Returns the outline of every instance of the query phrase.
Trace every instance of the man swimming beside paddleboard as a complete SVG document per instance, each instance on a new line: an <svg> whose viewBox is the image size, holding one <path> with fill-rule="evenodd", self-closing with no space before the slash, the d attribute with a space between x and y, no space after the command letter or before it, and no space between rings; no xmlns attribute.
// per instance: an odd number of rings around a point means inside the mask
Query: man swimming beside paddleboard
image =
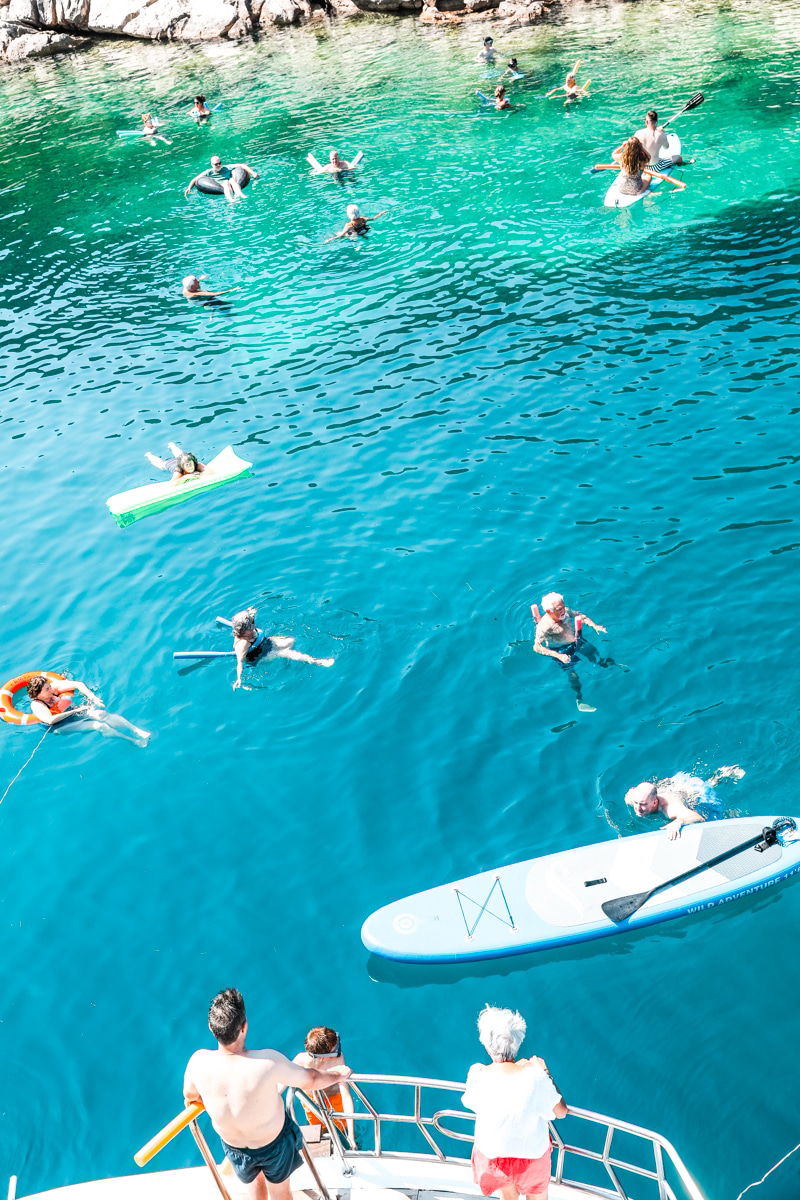
<svg viewBox="0 0 800 1200"><path fill-rule="evenodd" d="M626 792L625 801L639 817L661 814L668 818L670 823L664 828L670 840L679 839L682 826L725 815L713 790L723 778L741 779L745 773L739 766L722 766L707 780L681 772L656 782L643 782Z"/></svg>

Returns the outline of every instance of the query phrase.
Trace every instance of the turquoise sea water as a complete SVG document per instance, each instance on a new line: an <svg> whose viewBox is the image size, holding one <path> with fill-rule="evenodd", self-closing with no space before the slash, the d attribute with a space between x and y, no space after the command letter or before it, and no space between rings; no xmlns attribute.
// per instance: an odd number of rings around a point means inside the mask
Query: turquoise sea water
<svg viewBox="0 0 800 1200"><path fill-rule="evenodd" d="M518 112L481 112L473 93L494 83L473 61L484 26L451 31L383 21L287 33L251 46L166 47L107 42L85 55L6 70L0 78L7 137L0 192L2 298L3 678L40 666L74 673L154 736L147 750L92 735L48 736L0 807L3 996L0 1011L0 1169L20 1175L20 1192L134 1170L131 1153L180 1108L183 1064L206 1035L206 1003L221 986L242 988L255 1042L296 1052L309 1025L336 1026L355 1069L461 1078L478 1053L473 1020L484 1001L520 1007L529 1020L529 1051L545 1054L569 1101L656 1128L672 1139L712 1200L730 1200L797 1141L795 1059L799 886L793 882L712 913L584 947L463 968L411 969L369 961L358 939L371 909L405 893L502 863L632 831L621 797L640 778L740 762L748 774L724 796L739 813L800 812L793 619L798 601L798 161L797 8L787 3L696 3L580 7L550 25L495 36L530 75L509 89ZM689 158L683 195L665 188L624 214L601 207L609 176L588 174L654 105L666 117L700 89L707 102L676 124ZM165 453L171 439L207 458L229 443L255 464L255 476L119 531L103 499L153 478L143 452ZM530 603L554 587L610 631L603 643L631 672L583 668L584 691L598 712L579 715L562 673L531 653ZM233 692L227 663L176 670L172 650L229 646L213 620L252 602L269 631L295 633L299 649L338 660L331 671L284 662L252 672L253 691ZM212 152L257 168L262 177L238 206L181 193ZM227 312L186 305L179 280L191 271L242 289ZM309 176L304 157L364 150L364 170L343 185ZM388 214L363 242L325 245L350 202ZM580 56L595 96L577 109L540 98ZM23 765L39 733L2 727L2 788ZM153 147L116 138L150 108L174 144ZM198 88L226 108L200 131L183 115ZM797 1195L794 1159L761 1188L760 1200ZM164 1168L198 1161L188 1137L158 1159Z"/></svg>

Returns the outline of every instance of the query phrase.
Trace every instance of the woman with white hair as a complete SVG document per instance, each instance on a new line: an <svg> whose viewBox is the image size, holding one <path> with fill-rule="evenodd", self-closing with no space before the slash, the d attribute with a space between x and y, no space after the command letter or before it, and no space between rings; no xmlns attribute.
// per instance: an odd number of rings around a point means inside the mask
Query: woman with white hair
<svg viewBox="0 0 800 1200"><path fill-rule="evenodd" d="M540 1058L516 1059L526 1032L526 1024L519 1012L487 1006L478 1016L478 1037L491 1060L490 1064L475 1063L469 1071L461 1102L476 1114L472 1160L474 1180L485 1197L498 1192L503 1200L517 1200L522 1194L534 1200L546 1200L550 1175L551 1149L548 1121L568 1115L568 1108L557 1090L544 1060Z"/></svg>
<svg viewBox="0 0 800 1200"><path fill-rule="evenodd" d="M346 237L354 238L366 234L370 228L369 223L385 215L388 210L383 210L372 217L365 217L357 204L349 204L346 210L348 221L340 232L327 239L325 244L334 240Z"/></svg>
<svg viewBox="0 0 800 1200"><path fill-rule="evenodd" d="M293 649L295 640L293 637L272 635L268 636L256 626L255 619L257 609L249 608L234 615L232 621L233 647L237 660L237 676L233 686L234 690L241 687L242 670L246 661L251 662L261 658L267 661L277 658L283 658L329 668L335 663L333 658L318 659Z"/></svg>

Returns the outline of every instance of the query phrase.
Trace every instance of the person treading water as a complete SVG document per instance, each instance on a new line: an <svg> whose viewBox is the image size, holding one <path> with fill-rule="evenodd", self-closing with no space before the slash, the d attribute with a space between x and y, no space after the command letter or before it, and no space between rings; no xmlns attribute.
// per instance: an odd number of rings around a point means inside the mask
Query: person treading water
<svg viewBox="0 0 800 1200"><path fill-rule="evenodd" d="M630 789L625 796L625 803L632 808L636 816L643 817L659 814L668 818L670 823L664 828L670 840L679 839L682 826L724 816L724 811L714 789L721 780L727 778L738 780L746 773L740 766L721 766L706 780L682 772L655 782L643 782Z"/></svg>
<svg viewBox="0 0 800 1200"><path fill-rule="evenodd" d="M542 598L543 613L537 617L536 605L532 605L531 609L536 625L534 647L536 653L555 659L568 674L570 685L575 693L578 710L584 712L596 712L595 708L583 701L581 684L575 668L576 661L582 657L602 667L616 665L613 659L601 657L596 647L582 637L582 625L587 625L598 633L607 633L606 627L595 623L584 614L576 612L566 607L563 595L556 593L549 593Z"/></svg>
<svg viewBox="0 0 800 1200"><path fill-rule="evenodd" d="M294 637L272 635L268 636L256 626L255 619L257 609L251 607L236 614L232 619L233 645L237 660L237 675L233 687L234 691L242 686L242 671L246 661L268 661L278 658L283 658L329 668L335 663L333 658L318 659L293 649L295 641Z"/></svg>
<svg viewBox="0 0 800 1200"><path fill-rule="evenodd" d="M371 217L364 217L357 204L349 204L346 210L348 220L342 231L325 240L325 244L346 237L353 239L367 233L370 228L369 222L384 216L388 210L384 210Z"/></svg>
<svg viewBox="0 0 800 1200"><path fill-rule="evenodd" d="M188 114L200 123L211 117L211 110L208 106L204 95L200 94L195 96L193 106Z"/></svg>
<svg viewBox="0 0 800 1200"><path fill-rule="evenodd" d="M496 52L493 45L493 39L490 35L484 38L482 50L476 55L477 61L489 64L494 64L496 57Z"/></svg>
<svg viewBox="0 0 800 1200"><path fill-rule="evenodd" d="M31 701L31 712L46 726L57 727L68 721L71 727L95 730L106 736L123 738L141 746L146 745L151 735L120 716L108 712L103 701L81 681L72 679L51 681L43 675L36 675L28 682L27 691ZM72 707L70 697L64 693L79 691L89 703Z"/></svg>
<svg viewBox="0 0 800 1200"><path fill-rule="evenodd" d="M358 162L354 161L353 162L342 159L336 150L331 150L329 157L329 162L321 168L321 172L335 176L339 174L356 170L358 166Z"/></svg>
<svg viewBox="0 0 800 1200"><path fill-rule="evenodd" d="M591 81L587 81L580 86L577 82L576 73L580 65L580 60L577 60L574 67L566 76L565 83L547 93L545 98L551 98L563 92L565 96L565 104L584 98L588 95L588 88Z"/></svg>

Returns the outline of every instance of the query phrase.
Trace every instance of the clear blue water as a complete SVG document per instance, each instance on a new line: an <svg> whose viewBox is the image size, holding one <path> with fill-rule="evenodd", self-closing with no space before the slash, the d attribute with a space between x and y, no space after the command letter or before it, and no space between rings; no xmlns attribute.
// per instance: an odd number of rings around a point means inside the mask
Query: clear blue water
<svg viewBox="0 0 800 1200"><path fill-rule="evenodd" d="M800 811L793 619L800 593L797 565L798 98L791 60L798 17L790 4L712 5L580 8L557 23L503 36L531 76L510 91L526 107L506 116L479 112L472 92L491 84L471 62L481 33L375 22L268 38L256 47L154 47L104 42L89 54L6 71L0 78L8 150L2 176L4 647L5 675L44 666L82 676L117 710L156 732L147 751L91 735L48 737L0 807L4 1000L0 1006L0 1168L20 1175L20 1192L133 1170L131 1153L179 1108L183 1063L206 1036L206 1003L221 986L242 988L255 1041L295 1052L310 1024L338 1027L355 1069L461 1077L478 1054L473 1018L485 1001L518 1006L529 1018L529 1050L545 1054L569 1101L657 1128L675 1143L711 1198L732 1198L794 1144L797 883L703 916L586 947L461 969L409 970L368 961L358 937L364 915L396 896L501 863L631 831L621 797L640 778L737 762L748 772L727 798L739 812ZM683 195L657 194L625 215L601 208L607 177L588 174L652 104L668 115L700 88L707 103L677 124L690 157ZM254 477L120 531L103 508L105 496L153 478L142 455L174 438L207 457L230 442L255 463ZM584 691L599 711L581 716L559 671L531 653L530 602L554 586L610 630L605 644L631 671L584 669ZM172 650L227 647L213 620L252 602L269 630L295 633L299 648L338 660L330 672L285 662L253 673L254 690L234 693L226 663L176 670ZM259 168L263 178L236 207L180 192L212 151ZM308 176L303 156L333 146L367 155L364 171L343 186ZM573 112L540 97L579 56L594 80L594 99ZM179 278L203 270L216 285L243 285L228 313L186 306ZM359 245L326 244L351 200L389 213ZM160 113L174 145L152 147L115 138L147 107ZM3 787L25 763L38 734L1 728ZM200 132L181 113L198 87L227 108ZM792 1162L761 1189L761 1200L797 1194ZM197 1162L188 1138L161 1156L163 1167Z"/></svg>

